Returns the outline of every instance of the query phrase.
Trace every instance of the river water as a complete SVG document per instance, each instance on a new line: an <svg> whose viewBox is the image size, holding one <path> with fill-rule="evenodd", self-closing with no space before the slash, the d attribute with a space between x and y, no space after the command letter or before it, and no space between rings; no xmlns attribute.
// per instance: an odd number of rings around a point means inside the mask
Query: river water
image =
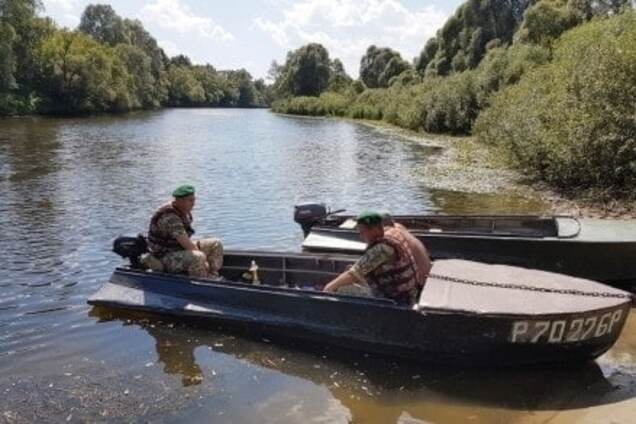
<svg viewBox="0 0 636 424"><path fill-rule="evenodd" d="M348 122L278 116L261 110L180 109L75 119L23 118L0 120L0 422L121 421L250 423L531 422L633 422L636 410L636 314L631 315L618 345L597 361L578 367L472 370L413 364L317 346L276 343L260 335L235 333L223 328L206 328L157 316L117 312L88 306L85 299L103 283L120 260L109 251L114 236L144 231L154 209L168 199L174 186L187 182L196 185L198 201L194 212L197 234L220 236L227 247L297 250L303 236L292 220L293 205L307 201L323 201L336 208L384 208L396 213L541 212L541 202L498 194L479 194L427 188L419 173L439 155L439 149L387 132Z"/></svg>

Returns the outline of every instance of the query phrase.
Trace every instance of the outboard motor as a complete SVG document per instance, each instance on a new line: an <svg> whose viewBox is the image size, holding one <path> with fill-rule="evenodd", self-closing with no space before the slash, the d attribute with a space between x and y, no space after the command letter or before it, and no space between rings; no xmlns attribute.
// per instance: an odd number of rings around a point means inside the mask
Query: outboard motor
<svg viewBox="0 0 636 424"><path fill-rule="evenodd" d="M305 237L307 237L311 229L314 225L319 223L327 217L327 210L324 204L304 204L295 206L294 211L294 221L300 225L303 231Z"/></svg>
<svg viewBox="0 0 636 424"><path fill-rule="evenodd" d="M148 252L148 248L146 239L141 233L137 237L123 236L116 238L113 244L113 252L125 259L129 259L132 268L143 268L140 262L140 258L143 254Z"/></svg>

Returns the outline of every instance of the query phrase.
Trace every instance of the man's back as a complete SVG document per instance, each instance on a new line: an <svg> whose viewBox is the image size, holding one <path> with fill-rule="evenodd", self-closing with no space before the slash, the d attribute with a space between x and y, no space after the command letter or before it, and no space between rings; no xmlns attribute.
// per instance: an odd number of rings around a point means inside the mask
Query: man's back
<svg viewBox="0 0 636 424"><path fill-rule="evenodd" d="M413 253L417 269L421 277L421 281L419 283L423 286L425 283L432 266L429 254L422 242L411 233L402 225L396 222L393 226L399 231L400 231L411 248Z"/></svg>

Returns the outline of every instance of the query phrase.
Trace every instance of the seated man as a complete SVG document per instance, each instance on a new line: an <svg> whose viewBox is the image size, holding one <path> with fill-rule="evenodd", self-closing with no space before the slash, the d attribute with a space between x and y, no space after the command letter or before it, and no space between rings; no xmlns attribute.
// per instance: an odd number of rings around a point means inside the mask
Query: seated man
<svg viewBox="0 0 636 424"><path fill-rule="evenodd" d="M361 237L367 244L367 248L365 252L351 268L340 275L326 285L323 290L327 292L335 292L341 287L360 282L367 282L376 295L391 299L402 305L410 306L416 303L420 288L425 280L428 271L419 267L411 244L404 235L405 229L389 226L384 227L382 217L378 212L368 211L360 214L357 218L358 229Z"/></svg>
<svg viewBox="0 0 636 424"><path fill-rule="evenodd" d="M152 255L160 260L165 271L171 273L178 273L187 272L188 276L199 277L218 278L218 272L222 266L223 260L223 247L221 241L215 238L202 239L194 241L190 238L194 233L192 226L192 216L191 212L195 203L195 194L194 187L190 185L183 185L174 190L173 194L174 200L160 207L151 218L148 235L148 246Z"/></svg>

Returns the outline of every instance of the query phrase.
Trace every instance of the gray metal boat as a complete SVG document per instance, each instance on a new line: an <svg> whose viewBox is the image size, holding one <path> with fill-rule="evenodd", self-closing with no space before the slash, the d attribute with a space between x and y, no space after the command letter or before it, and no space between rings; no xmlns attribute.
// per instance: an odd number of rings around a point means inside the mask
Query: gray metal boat
<svg viewBox="0 0 636 424"><path fill-rule="evenodd" d="M458 260L437 261L417 304L412 307L398 305L388 299L325 293L320 290L326 283L353 263L356 258L334 255L298 254L254 251L227 251L220 281L147 271L133 266L117 268L104 286L87 301L93 305L153 312L208 321L238 324L299 339L307 339L354 349L431 362L456 363L470 365L493 364L516 364L583 361L595 358L610 348L619 336L630 310L631 296L627 293L598 283L557 274L500 265L490 265ZM261 284L255 286L241 277L251 266L253 260L258 264Z"/></svg>
<svg viewBox="0 0 636 424"><path fill-rule="evenodd" d="M636 220L579 219L567 216L463 215L397 215L392 218L406 227L425 244L433 259L447 259L452 258L511 265L556 272L615 285L636 283ZM358 254L365 250L365 245L359 238L353 215L330 213L323 205L309 204L296 206L294 218L302 227L305 237L302 246L305 251Z"/></svg>

